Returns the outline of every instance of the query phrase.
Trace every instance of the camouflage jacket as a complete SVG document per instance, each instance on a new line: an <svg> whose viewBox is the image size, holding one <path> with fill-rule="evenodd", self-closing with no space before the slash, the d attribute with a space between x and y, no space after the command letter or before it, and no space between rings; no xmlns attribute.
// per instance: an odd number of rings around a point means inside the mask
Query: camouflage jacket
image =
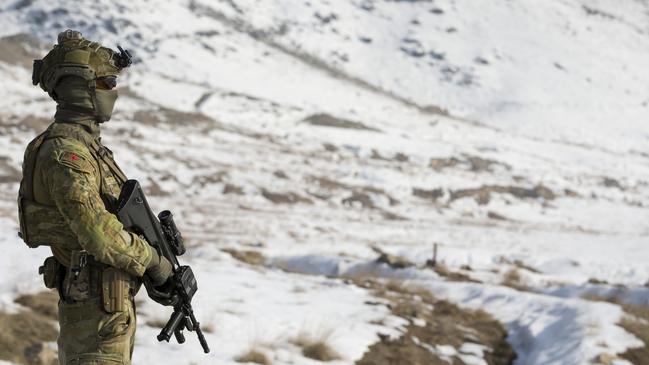
<svg viewBox="0 0 649 365"><path fill-rule="evenodd" d="M98 125L93 122L81 122L75 123L53 122L45 132L34 139L27 147L23 164L23 174L18 201L21 225L21 236L30 247L49 245L58 261L69 267L72 250L85 250L98 261L125 271L136 276L142 276L152 257L151 249L148 243L135 234L125 231L115 215L110 212L119 195L121 186L126 178L114 161L110 150L101 145Z"/></svg>

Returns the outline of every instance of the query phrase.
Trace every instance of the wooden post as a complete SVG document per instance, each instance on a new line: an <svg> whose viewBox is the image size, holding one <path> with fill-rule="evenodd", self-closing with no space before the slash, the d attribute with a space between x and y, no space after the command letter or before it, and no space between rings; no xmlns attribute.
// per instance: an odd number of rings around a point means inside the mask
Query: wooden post
<svg viewBox="0 0 649 365"><path fill-rule="evenodd" d="M436 266L437 260L438 248L438 244L436 243L434 243L433 248L433 257L430 259L426 261L426 266L434 268Z"/></svg>
<svg viewBox="0 0 649 365"><path fill-rule="evenodd" d="M438 246L438 244L434 242L433 251L432 265L435 266L437 262Z"/></svg>

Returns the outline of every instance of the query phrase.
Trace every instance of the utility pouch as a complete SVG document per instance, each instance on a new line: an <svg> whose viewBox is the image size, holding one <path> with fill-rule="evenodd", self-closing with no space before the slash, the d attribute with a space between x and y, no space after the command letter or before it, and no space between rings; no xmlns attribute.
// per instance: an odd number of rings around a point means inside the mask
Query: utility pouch
<svg viewBox="0 0 649 365"><path fill-rule="evenodd" d="M45 286L50 289L58 288L63 276L64 267L58 261L54 256L49 256L51 257L46 258L42 266L39 267L39 274L43 275L43 278Z"/></svg>
<svg viewBox="0 0 649 365"><path fill-rule="evenodd" d="M129 292L131 280L131 276L123 271L113 267L104 268L102 275L102 301L103 307L106 312L111 313L127 311L130 293Z"/></svg>

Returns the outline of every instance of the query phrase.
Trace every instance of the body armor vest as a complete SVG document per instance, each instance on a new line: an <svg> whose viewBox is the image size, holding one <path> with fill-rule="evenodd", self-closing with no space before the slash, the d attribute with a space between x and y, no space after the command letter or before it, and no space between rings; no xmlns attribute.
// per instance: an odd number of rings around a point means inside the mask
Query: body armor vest
<svg viewBox="0 0 649 365"><path fill-rule="evenodd" d="M44 132L31 141L27 147L23 163L23 177L21 181L18 197L18 202L20 226L20 236L29 247L52 246L65 250L78 250L80 246L76 234L70 229L68 224L56 206L41 204L34 199L34 176L39 149L46 140L57 138L72 138L86 146L99 168L100 176L100 195L107 210L114 213L116 203L120 193L121 187L127 178L114 161L112 152L106 147L101 144L100 139L83 130L82 126L75 124L55 122Z"/></svg>

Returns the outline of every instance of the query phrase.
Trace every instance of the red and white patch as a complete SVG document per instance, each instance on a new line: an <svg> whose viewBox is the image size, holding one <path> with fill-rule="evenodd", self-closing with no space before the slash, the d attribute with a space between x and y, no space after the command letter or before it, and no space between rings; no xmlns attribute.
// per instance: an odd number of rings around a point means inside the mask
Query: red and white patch
<svg viewBox="0 0 649 365"><path fill-rule="evenodd" d="M75 161L79 160L79 156L74 153L70 153L69 156L68 156L71 161Z"/></svg>

